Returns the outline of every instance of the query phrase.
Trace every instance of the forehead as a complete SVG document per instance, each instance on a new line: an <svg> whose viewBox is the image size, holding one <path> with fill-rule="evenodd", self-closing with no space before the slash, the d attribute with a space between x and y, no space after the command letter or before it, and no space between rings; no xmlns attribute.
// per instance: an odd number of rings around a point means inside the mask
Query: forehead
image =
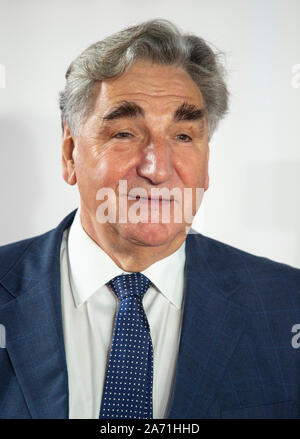
<svg viewBox="0 0 300 439"><path fill-rule="evenodd" d="M95 104L96 108L101 109L104 111L118 101L124 99L136 101L147 110L147 106L152 109L167 105L172 106L184 101L197 105L203 106L203 99L200 91L196 84L190 76L182 67L161 65L152 63L147 61L138 61L126 72L118 78L105 80L101 82Z"/></svg>

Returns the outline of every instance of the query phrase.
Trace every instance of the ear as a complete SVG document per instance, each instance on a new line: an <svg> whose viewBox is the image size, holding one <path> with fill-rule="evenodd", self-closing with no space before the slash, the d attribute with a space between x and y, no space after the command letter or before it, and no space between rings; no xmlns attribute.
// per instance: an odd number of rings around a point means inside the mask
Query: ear
<svg viewBox="0 0 300 439"><path fill-rule="evenodd" d="M75 146L73 137L69 128L64 120L64 134L62 142L62 174L64 179L68 184L73 185L77 182L74 162L73 157L74 148Z"/></svg>
<svg viewBox="0 0 300 439"><path fill-rule="evenodd" d="M204 191L206 191L209 187L209 175L208 171L209 165L208 167L209 161L210 149L208 144L207 155L207 162L206 173L204 185Z"/></svg>

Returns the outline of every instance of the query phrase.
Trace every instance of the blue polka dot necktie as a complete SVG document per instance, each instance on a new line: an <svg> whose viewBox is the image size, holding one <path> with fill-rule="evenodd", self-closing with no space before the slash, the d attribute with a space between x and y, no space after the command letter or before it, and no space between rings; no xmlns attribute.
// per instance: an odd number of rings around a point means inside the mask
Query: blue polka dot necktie
<svg viewBox="0 0 300 439"><path fill-rule="evenodd" d="M153 371L153 352L152 343L148 321L142 305L142 300L151 283L147 277L137 271L136 273L119 275L107 283L121 302L117 314L114 329L113 337L107 369L99 418L106 419L118 418L129 419L145 419L152 418L152 393Z"/></svg>

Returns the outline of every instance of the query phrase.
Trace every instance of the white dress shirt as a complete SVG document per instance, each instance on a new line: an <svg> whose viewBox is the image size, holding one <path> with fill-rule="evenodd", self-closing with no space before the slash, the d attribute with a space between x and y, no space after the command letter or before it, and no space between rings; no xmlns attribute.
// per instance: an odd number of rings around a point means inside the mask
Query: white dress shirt
<svg viewBox="0 0 300 439"><path fill-rule="evenodd" d="M69 419L77 418L98 419L104 384L107 363L110 351L115 317L120 302L106 283L114 277L124 273L108 255L88 235L83 229L80 218L80 209L78 209L71 227L64 232L61 248L61 292L63 327L69 386ZM178 250L164 259L156 262L142 272L153 283L145 294L143 304L150 328L154 356L153 371L153 418L165 418L168 413L173 386L180 337L183 305L185 250L185 240Z"/></svg>

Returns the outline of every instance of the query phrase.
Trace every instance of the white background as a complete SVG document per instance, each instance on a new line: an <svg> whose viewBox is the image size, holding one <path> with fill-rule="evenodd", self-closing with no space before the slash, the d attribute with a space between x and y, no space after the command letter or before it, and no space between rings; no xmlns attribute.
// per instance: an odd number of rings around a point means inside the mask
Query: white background
<svg viewBox="0 0 300 439"><path fill-rule="evenodd" d="M56 226L66 214L78 206L77 187L68 186L61 177L61 137L58 92L64 87L64 74L70 62L90 44L126 27L153 18L167 18L187 32L194 32L225 52L229 87L231 94L230 112L211 140L210 175L210 186L193 226L202 233L252 253L300 267L300 212L299 197L300 167L300 86L300 82L291 71L300 61L300 0L194 0L126 0L59 0L0 0L0 62L5 68L6 76L5 87L0 89L0 245L42 233Z"/></svg>

